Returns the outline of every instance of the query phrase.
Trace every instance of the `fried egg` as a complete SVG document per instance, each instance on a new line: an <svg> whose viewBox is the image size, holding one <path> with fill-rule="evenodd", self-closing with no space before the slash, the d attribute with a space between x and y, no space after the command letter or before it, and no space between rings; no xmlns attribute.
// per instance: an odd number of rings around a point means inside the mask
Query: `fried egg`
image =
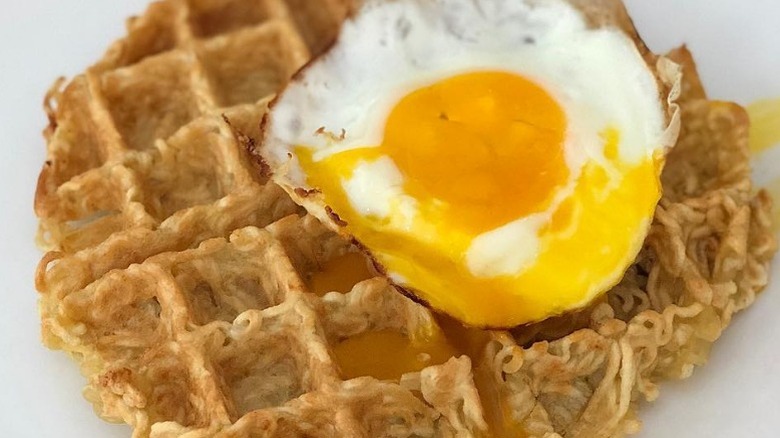
<svg viewBox="0 0 780 438"><path fill-rule="evenodd" d="M680 71L669 61L649 54L620 20L601 10L598 18L580 8L577 0L368 0L344 25L338 40L330 50L303 69L274 102L266 119L262 153L274 171L274 179L314 215L361 244L394 285L467 324L485 327L508 327L536 321L584 306L618 282L641 248L661 194L659 178L667 149L675 142L679 125L674 101Z"/></svg>

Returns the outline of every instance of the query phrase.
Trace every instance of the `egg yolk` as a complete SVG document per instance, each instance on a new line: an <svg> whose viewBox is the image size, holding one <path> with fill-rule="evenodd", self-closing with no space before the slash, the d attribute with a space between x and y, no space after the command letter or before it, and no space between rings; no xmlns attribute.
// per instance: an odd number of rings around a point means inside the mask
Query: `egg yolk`
<svg viewBox="0 0 780 438"><path fill-rule="evenodd" d="M385 380L396 380L406 373L419 371L426 367L443 363L460 354L450 341L449 337L436 326L432 326L410 337L398 331L388 329L366 332L347 339L337 344L334 349L334 357L341 370L342 377L349 379L364 376L369 376ZM322 269L311 276L308 283L310 291L320 296L333 291L345 293L350 291L355 284L375 276L368 267L367 258L360 253L348 252L324 263Z"/></svg>
<svg viewBox="0 0 780 438"><path fill-rule="evenodd" d="M386 329L366 332L347 339L334 346L334 353L335 359L339 366L343 378L348 379L364 376L370 376L384 380L398 380L403 374L419 371L426 367L444 363L452 357L457 356L456 350L449 344L440 331L436 330L432 334L420 335L410 337L395 330Z"/></svg>
<svg viewBox="0 0 780 438"><path fill-rule="evenodd" d="M646 158L631 164L620 161L620 132L614 128L602 129L602 158L586 162L581 169L569 169L564 152L568 140L566 115L552 96L528 78L503 72L474 72L448 78L404 96L388 115L382 144L342 151L315 161L312 149L301 145L294 150L309 185L320 189L328 206L346 222L346 231L363 244L396 282L438 309L469 325L485 327L509 327L536 321L582 306L618 282L641 248L661 192L659 176L664 159L649 152ZM535 232L538 245L529 264L513 273L488 276L475 274L466 259L476 237L540 211L548 216ZM356 209L345 187L361 165L389 158L402 176L403 194L415 200L413 220L400 226L392 221L403 214L399 205L391 204L389 216L362 213ZM565 187L568 191L563 201L554 201Z"/></svg>
<svg viewBox="0 0 780 438"><path fill-rule="evenodd" d="M780 98L773 100L764 100L753 103L748 108L751 122L750 135L750 142L751 150L755 153L760 153L773 147L780 144Z"/></svg>
<svg viewBox="0 0 780 438"><path fill-rule="evenodd" d="M347 379L368 376L384 380L398 380L403 374L419 371L426 367L441 364L453 357L468 355L475 367L474 377L492 436L497 437L522 437L526 435L520 425L512 421L511 413L505 401L506 395L498 396L493 374L484 362L485 348L490 339L489 332L464 326L459 322L443 315L436 315L435 325L427 332L410 337L398 331L388 329L366 332L340 342L334 348L334 359L339 366L343 378ZM334 291L349 291L355 283L372 277L365 258L362 254L349 252L325 262L321 270L310 278L310 290L319 295Z"/></svg>
<svg viewBox="0 0 780 438"><path fill-rule="evenodd" d="M320 270L312 274L307 283L309 290L320 297L330 292L348 293L357 283L371 278L375 276L368 267L368 261L363 253L349 252L345 253L345 254L335 257L323 264Z"/></svg>
<svg viewBox="0 0 780 438"><path fill-rule="evenodd" d="M454 77L414 92L402 99L388 117L381 152L392 158L406 179L406 192L417 199L438 199L445 206L443 221L474 233L488 231L524 216L544 210L548 205L556 189L566 182L570 174L563 155L566 122L563 110L544 90L534 83L519 76L500 72L480 72Z"/></svg>

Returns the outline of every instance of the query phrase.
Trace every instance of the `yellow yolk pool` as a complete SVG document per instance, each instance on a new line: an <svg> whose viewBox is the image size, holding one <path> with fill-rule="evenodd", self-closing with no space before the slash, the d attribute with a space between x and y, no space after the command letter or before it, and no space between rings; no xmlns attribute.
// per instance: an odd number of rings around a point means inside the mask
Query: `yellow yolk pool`
<svg viewBox="0 0 780 438"><path fill-rule="evenodd" d="M347 339L336 345L334 352L335 358L341 370L342 378L349 379L364 376L370 376L383 380L396 380L406 373L419 371L426 367L443 363L453 357L457 356L456 352L439 331L429 336L414 336L410 339L407 335L394 330L381 330L363 333Z"/></svg>
<svg viewBox="0 0 780 438"><path fill-rule="evenodd" d="M751 149L754 153L758 153L780 144L780 98L773 100L764 100L756 102L748 106L748 110L751 122L750 137L750 145Z"/></svg>
<svg viewBox="0 0 780 438"><path fill-rule="evenodd" d="M387 380L397 380L405 373L419 371L428 366L437 365L464 354L469 356L475 369L474 375L490 430L490 437L525 437L522 427L512 421L506 404L496 392L493 374L484 364L485 348L490 339L490 333L484 330L466 327L459 322L443 315L436 315L436 322L440 329L435 328L432 334L418 335L414 340L396 330L385 330L366 332L341 342L334 348L334 357L341 370L342 377L346 379L367 376ZM353 283L371 276L364 255L353 253L346 253L331 260L311 278L314 284L331 285L312 288L312 292L322 294L335 290L350 290Z"/></svg>
<svg viewBox="0 0 780 438"><path fill-rule="evenodd" d="M770 99L768 100L762 100L749 105L747 109L750 116L750 147L753 154L759 155L773 148L780 148L780 99ZM775 179L767 184L765 188L775 199L780 198L780 179ZM780 230L780 208L775 206L772 213L773 227L776 230Z"/></svg>
<svg viewBox="0 0 780 438"><path fill-rule="evenodd" d="M307 284L311 292L319 296L322 296L330 292L348 293L357 283L375 276L369 268L367 258L363 253L347 252L328 261L322 266L320 270L312 274Z"/></svg>
<svg viewBox="0 0 780 438"><path fill-rule="evenodd" d="M334 349L335 360L339 365L345 379L363 376L370 376L380 379L398 379L405 373L418 371L428 366L440 364L452 357L458 355L449 340L436 328L432 333L422 333L411 337L394 330L383 330L366 332L340 342ZM320 271L313 274L309 282L309 288L311 292L320 296L333 291L348 293L356 283L375 276L368 267L368 261L363 254L349 252L332 259L325 263Z"/></svg>

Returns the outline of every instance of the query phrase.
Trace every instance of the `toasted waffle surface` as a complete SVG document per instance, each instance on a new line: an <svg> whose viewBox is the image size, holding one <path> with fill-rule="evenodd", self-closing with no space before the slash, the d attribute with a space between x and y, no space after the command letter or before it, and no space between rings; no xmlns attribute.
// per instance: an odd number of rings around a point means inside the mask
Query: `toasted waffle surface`
<svg viewBox="0 0 780 438"><path fill-rule="evenodd" d="M329 45L349 6L338 0L168 0L152 4L144 15L128 21L128 36L112 45L102 60L49 96L48 157L40 178L34 206L41 220L40 243L49 249L36 274L45 343L71 353L88 379L85 395L104 419L131 424L137 437L257 437L264 436L363 437L459 436L616 437L638 430L635 401L656 398L659 379L684 377L705 360L708 349L737 311L747 307L767 282L767 263L776 248L769 227L767 195L752 195L748 170L746 116L737 105L707 101L687 50L671 54L688 72L683 95L683 136L668 161L664 182L665 193L643 252L621 283L586 311L507 332L486 332L462 328L399 294L384 279L370 274L339 291L319 290L312 280L333 261L358 250L302 211L276 186L268 182L262 165L251 152L270 98L300 66ZM400 353L377 350L377 339L415 345L405 363L392 368ZM366 372L379 366L391 375Z"/></svg>

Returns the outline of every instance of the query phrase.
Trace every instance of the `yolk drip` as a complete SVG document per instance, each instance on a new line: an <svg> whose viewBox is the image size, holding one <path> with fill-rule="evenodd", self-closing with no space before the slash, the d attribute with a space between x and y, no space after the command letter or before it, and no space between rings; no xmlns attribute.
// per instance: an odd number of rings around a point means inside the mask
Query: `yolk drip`
<svg viewBox="0 0 780 438"><path fill-rule="evenodd" d="M759 154L774 147L780 147L780 99L764 100L756 102L748 106L748 110L751 124L750 131L750 145L751 149L754 154ZM766 188L775 199L780 198L780 178L769 183ZM773 228L780 231L780 208L775 207L773 210Z"/></svg>
<svg viewBox="0 0 780 438"><path fill-rule="evenodd" d="M342 371L343 377L348 379L363 376L372 376L379 379L398 379L405 373L418 371L428 366L444 363L450 358L458 355L442 332L433 326L430 333L420 333L410 337L394 330L384 330L367 332L345 340L338 344L334 350L335 359ZM362 253L349 252L325 262L321 270L312 276L309 283L310 290L320 296L332 291L348 293L356 283L375 276L368 267L368 261Z"/></svg>
<svg viewBox="0 0 780 438"><path fill-rule="evenodd" d="M505 390L503 390L495 380L494 372L484 365L474 369L474 382L478 389L481 403L483 408L484 416L488 426L488 436L492 438L525 438L529 436L521 424L513 419L513 411L508 401L512 395Z"/></svg>
<svg viewBox="0 0 780 438"><path fill-rule="evenodd" d="M758 153L770 148L776 145L780 145L780 99L775 100L767 100L756 102L748 107L751 122L750 137L750 145L753 152Z"/></svg>
<svg viewBox="0 0 780 438"><path fill-rule="evenodd" d="M553 98L527 79L504 72L462 74L409 94L390 113L382 145L349 150L315 161L310 148L300 146L295 152L311 186L320 188L327 204L347 223L346 230L371 251L375 258L405 286L436 308L467 324L484 327L509 327L546 318L579 307L616 283L640 249L660 195L661 157L649 156L630 166L620 160L620 131L606 128L603 133L603 162L588 161L574 182L564 157L565 116ZM487 277L475 276L465 262L465 256L477 235L540 210L550 212L549 221L537 231L539 249L532 263L516 274ZM388 227L388 219L359 213L353 206L344 186L360 163L389 156L403 175L403 191L417 202L414 221L404 228ZM551 209L551 199L569 183L574 189L556 209Z"/></svg>
<svg viewBox="0 0 780 438"><path fill-rule="evenodd" d="M473 375L474 382L477 386L485 417L490 432L488 436L496 438L522 438L527 436L521 425L514 421L511 408L507 402L509 395L501 391L501 387L495 380L495 374L485 357L486 347L491 338L489 331L464 326L459 322L443 315L437 315L437 322L449 341L459 353L468 355L471 359L474 368Z"/></svg>
<svg viewBox="0 0 780 438"><path fill-rule="evenodd" d="M309 290L320 297L332 291L346 293L350 291L354 285L362 281L375 277L369 268L367 259L362 253L352 252L348 252L343 255L335 257L324 264L320 271L313 273L308 282Z"/></svg>
<svg viewBox="0 0 780 438"><path fill-rule="evenodd" d="M419 371L426 367L443 363L452 358L464 354L469 356L475 369L474 380L478 389L490 430L490 437L522 437L526 434L519 425L514 423L505 399L507 394L499 394L491 372L485 365L484 357L486 344L490 341L490 333L484 330L463 326L460 322L443 315L436 315L436 325L432 334L419 335L411 339L398 331L386 330L367 332L341 342L334 349L335 360L339 364L343 377L347 379L365 376L386 380L397 380L405 373ZM312 282L330 286L318 286L311 291L321 295L331 291L348 291L354 283L373 276L367 268L366 258L361 253L346 253L327 262L322 271L312 276Z"/></svg>
<svg viewBox="0 0 780 438"><path fill-rule="evenodd" d="M489 331L465 326L460 322L444 315L437 315L436 320L441 329L452 346L461 354L468 355L475 364L481 361L484 354L485 348L490 339Z"/></svg>
<svg viewBox="0 0 780 438"><path fill-rule="evenodd" d="M382 153L392 158L406 179L406 192L417 199L437 199L445 205L443 222L461 226L469 232L484 232L545 208L558 187L565 183L569 175L563 152L566 123L564 112L549 94L533 82L513 74L497 72L480 72L453 77L414 92L402 99L389 116L381 149Z"/></svg>
<svg viewBox="0 0 780 438"><path fill-rule="evenodd" d="M457 356L456 352L440 332L436 331L433 335L410 338L406 335L397 331L388 329L384 330L366 332L347 339L338 344L334 349L335 358L341 370L343 378L348 379L364 376L370 376L383 380L396 380L406 373L419 371L426 367L443 363L453 357Z"/></svg>

